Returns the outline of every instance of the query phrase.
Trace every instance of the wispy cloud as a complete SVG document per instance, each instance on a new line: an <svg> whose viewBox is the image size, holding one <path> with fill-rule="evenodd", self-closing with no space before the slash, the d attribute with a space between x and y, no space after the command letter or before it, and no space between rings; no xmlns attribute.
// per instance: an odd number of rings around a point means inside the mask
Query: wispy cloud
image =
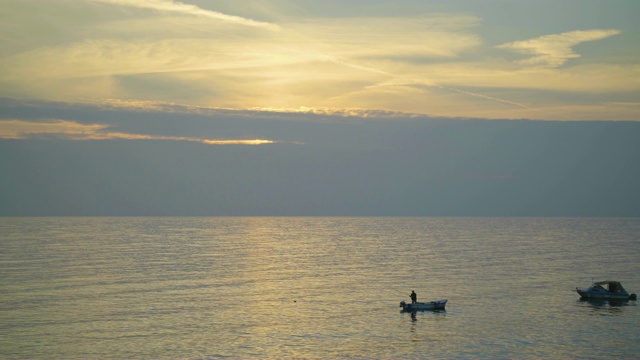
<svg viewBox="0 0 640 360"><path fill-rule="evenodd" d="M170 0L90 0L96 2L131 7L184 14L189 15L206 17L231 23L247 26L260 27L277 31L278 27L276 24L258 21L238 16L230 15L224 13L203 9L198 6Z"/></svg>
<svg viewBox="0 0 640 360"><path fill-rule="evenodd" d="M210 145L263 145L277 143L273 140L261 139L211 139L191 137L162 136L156 135L126 133L113 131L109 131L110 126L103 124L82 124L74 121L59 119L53 119L46 121L29 121L18 119L6 119L0 121L0 139L12 139L21 140L37 138L52 138L78 141L99 140L112 140L116 139L133 140L157 140L180 141L197 142Z"/></svg>
<svg viewBox="0 0 640 360"><path fill-rule="evenodd" d="M593 30L579 30L557 34L547 35L532 39L507 43L497 46L497 48L502 49L513 50L521 53L533 55L529 58L518 62L522 64L527 65L557 67L563 65L567 60L580 57L580 55L574 52L572 47L581 43L603 39L621 33L621 31L613 29L597 29Z"/></svg>
<svg viewBox="0 0 640 360"><path fill-rule="evenodd" d="M300 45L304 42L317 43L317 48L329 54L342 58L357 59L361 61L388 59L398 60L454 58L482 44L481 37L468 30L480 24L480 19L472 16L435 14L426 16L402 17L357 17L330 19L326 18L287 23L285 28L299 36L298 40Z"/></svg>
<svg viewBox="0 0 640 360"><path fill-rule="evenodd" d="M393 112L458 117L519 117L552 118L557 116L543 109L555 106L560 94L569 105L591 106L594 94L603 94L602 101L614 101L619 93L630 99L640 88L636 48L623 44L633 38L631 30L616 38L617 42L594 42L621 33L613 24L610 29L580 30L535 37L531 35L497 46L486 42L493 26L471 12L434 13L426 10L429 6L412 1L398 1L397 5L412 3L418 11L357 10L355 5L337 1L323 3L266 0L235 2L180 0L5 0L6 21L0 26L0 39L8 40L0 52L0 76L0 97L109 105L119 101L163 111L171 104L194 108L247 110L264 109L291 112L307 109L312 112L357 113ZM620 117L638 119L629 108L615 105ZM594 41L588 53L580 54L579 44ZM617 52L609 46L627 46ZM585 119L596 117L584 110ZM345 13L337 11L342 7L352 9ZM520 57L520 61L510 61L513 55ZM583 56L582 61L568 61ZM388 5L383 8L406 8Z"/></svg>

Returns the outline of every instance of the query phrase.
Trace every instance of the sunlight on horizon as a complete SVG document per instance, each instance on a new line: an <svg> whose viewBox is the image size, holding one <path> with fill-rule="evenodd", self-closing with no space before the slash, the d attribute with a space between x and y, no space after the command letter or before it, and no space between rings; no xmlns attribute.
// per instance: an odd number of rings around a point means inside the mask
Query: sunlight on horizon
<svg viewBox="0 0 640 360"><path fill-rule="evenodd" d="M55 119L42 122L25 121L13 119L7 120L0 119L0 139L8 139L21 140L37 138L44 139L62 139L78 141L99 140L112 140L116 139L131 140L162 140L179 141L198 142L209 145L263 145L276 143L277 141L265 139L211 139L191 137L153 135L106 131L111 125L97 124L81 124L74 121Z"/></svg>

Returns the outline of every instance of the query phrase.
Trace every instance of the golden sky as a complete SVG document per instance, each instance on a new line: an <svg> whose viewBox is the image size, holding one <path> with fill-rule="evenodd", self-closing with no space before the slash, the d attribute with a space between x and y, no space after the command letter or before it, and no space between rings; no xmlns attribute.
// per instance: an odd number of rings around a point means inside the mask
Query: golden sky
<svg viewBox="0 0 640 360"><path fill-rule="evenodd" d="M225 1L201 0L3 0L0 15L0 97L20 100L57 101L70 103L140 105L161 103L208 108L255 110L346 112L389 111L438 117L515 118L554 120L640 120L640 26L635 18L640 11L640 3L634 0L488 1L463 0L449 1L302 1L268 0Z"/></svg>

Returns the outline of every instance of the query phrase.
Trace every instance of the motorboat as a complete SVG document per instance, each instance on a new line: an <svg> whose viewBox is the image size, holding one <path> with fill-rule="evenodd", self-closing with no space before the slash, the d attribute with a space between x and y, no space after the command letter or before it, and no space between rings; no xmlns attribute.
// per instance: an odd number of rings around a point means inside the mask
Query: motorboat
<svg viewBox="0 0 640 360"><path fill-rule="evenodd" d="M576 292L584 299L599 299L622 300L636 300L636 294L629 294L618 281L598 281L600 282L595 282L587 289L576 288Z"/></svg>
<svg viewBox="0 0 640 360"><path fill-rule="evenodd" d="M428 310L444 310L448 300L444 299L445 300L441 300L426 302L406 303L404 300L400 302L400 306L404 312L408 312Z"/></svg>

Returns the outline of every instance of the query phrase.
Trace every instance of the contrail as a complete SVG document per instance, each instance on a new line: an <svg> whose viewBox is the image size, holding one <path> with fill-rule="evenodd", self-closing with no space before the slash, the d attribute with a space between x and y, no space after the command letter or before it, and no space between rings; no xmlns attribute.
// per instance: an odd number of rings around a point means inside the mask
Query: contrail
<svg viewBox="0 0 640 360"><path fill-rule="evenodd" d="M527 109L532 109L528 106L520 103L499 98L489 96L467 91L435 84L431 84L431 86L437 87L443 89L457 92L468 95L482 98L499 102L516 106L521 107Z"/></svg>
<svg viewBox="0 0 640 360"><path fill-rule="evenodd" d="M103 3L123 6L172 12L196 16L201 16L224 21L241 25L255 27L259 27L271 30L279 30L278 25L270 23L258 21L251 19L238 16L230 15L215 11L206 10L194 5L184 3L171 0L93 0L91 1Z"/></svg>
<svg viewBox="0 0 640 360"><path fill-rule="evenodd" d="M409 86L414 85L422 85L430 87L434 87L449 91L452 91L467 95L481 98L493 101L511 105L527 109L532 109L532 107L516 102L499 98L463 90L441 85L434 82L425 80L413 79L413 81L389 81L389 80L372 85L366 86L365 88L385 87L392 86L400 86L405 85ZM394 75L385 71L372 68L367 68L367 70L376 72L382 74L394 76ZM345 65L349 66L349 63L344 62ZM334 98L341 97L338 96Z"/></svg>

